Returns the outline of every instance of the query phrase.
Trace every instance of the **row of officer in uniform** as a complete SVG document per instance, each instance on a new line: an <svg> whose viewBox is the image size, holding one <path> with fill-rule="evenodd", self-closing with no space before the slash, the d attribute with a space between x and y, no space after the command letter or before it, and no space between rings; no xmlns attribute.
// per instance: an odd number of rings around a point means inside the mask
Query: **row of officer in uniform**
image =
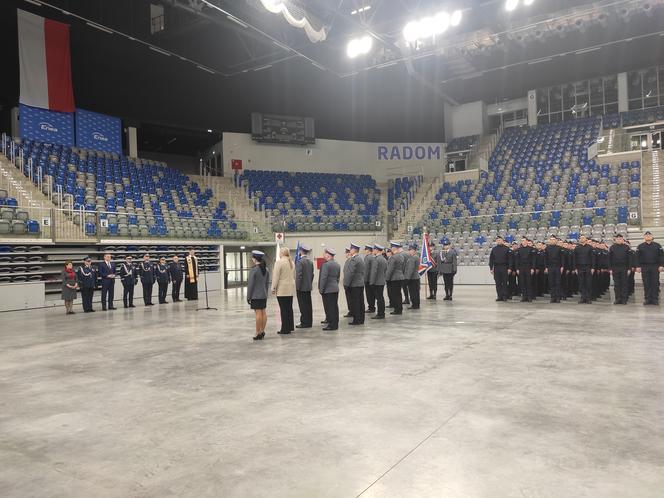
<svg viewBox="0 0 664 498"><path fill-rule="evenodd" d="M634 274L640 272L643 278L645 305L659 305L659 273L664 270L664 253L660 245L653 241L651 232L645 232L643 242L634 252L622 234L617 234L610 248L604 243L581 236L578 242L564 241L552 234L547 245L539 243L537 248L527 237L522 238L520 246L510 248L501 237L497 237L489 259L489 267L494 276L498 301L505 301L511 298L510 286L512 279L517 279L523 301L533 301L536 295L543 295L541 281L545 280L551 303L558 303L575 293L577 287L580 294L579 304L589 304L609 289L611 274L614 282L614 304L626 304L634 288Z"/></svg>
<svg viewBox="0 0 664 498"><path fill-rule="evenodd" d="M149 254L145 254L141 262L136 266L131 255L127 255L122 263L117 264L111 260L110 254L106 254L103 261L94 268L90 257L86 257L83 264L77 269L77 273L82 299L84 312L94 312L92 302L97 282L101 279L102 295L102 310L113 310L115 277L119 277L123 286L123 303L125 308L133 308L134 288L140 279L142 285L144 305L152 306L152 291L156 282L159 289L158 295L160 304L166 303L166 297L169 283L172 283L172 298L174 302L180 301L180 290L183 278L183 270L177 255L171 257L171 261L167 263L165 256L161 256L156 264L152 262Z"/></svg>

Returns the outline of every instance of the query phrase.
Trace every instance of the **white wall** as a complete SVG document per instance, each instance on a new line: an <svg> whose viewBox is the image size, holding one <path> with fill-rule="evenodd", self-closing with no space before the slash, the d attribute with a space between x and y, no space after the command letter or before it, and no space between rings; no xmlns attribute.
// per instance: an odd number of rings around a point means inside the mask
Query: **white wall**
<svg viewBox="0 0 664 498"><path fill-rule="evenodd" d="M523 110L527 109L528 105L528 101L527 97L522 97L524 98L520 98L509 100L494 104L490 104L486 106L486 111L488 116L496 115L509 112L513 112L519 110Z"/></svg>
<svg viewBox="0 0 664 498"><path fill-rule="evenodd" d="M444 116L445 126L445 138L448 143L454 138L473 135L482 135L484 131L487 117L486 110L486 105L481 100L457 106L453 106L445 104Z"/></svg>
<svg viewBox="0 0 664 498"><path fill-rule="evenodd" d="M376 143L318 139L315 144L307 146L297 146L256 143L249 134L225 132L223 139L224 175L232 174L231 163L232 159L242 159L243 169L262 170L275 170L361 174L369 174L381 183L397 176L410 175L421 173L428 177L436 176L443 172L444 146L438 143L410 144Z"/></svg>

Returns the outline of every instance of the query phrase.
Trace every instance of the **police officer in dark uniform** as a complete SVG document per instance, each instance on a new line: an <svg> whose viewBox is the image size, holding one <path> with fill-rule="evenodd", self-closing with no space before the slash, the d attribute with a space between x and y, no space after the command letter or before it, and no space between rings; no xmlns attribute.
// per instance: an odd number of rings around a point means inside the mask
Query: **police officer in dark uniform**
<svg viewBox="0 0 664 498"><path fill-rule="evenodd" d="M350 244L350 257L347 269L347 275L349 282L344 284L350 286L350 309L353 320L348 324L353 325L360 325L364 324L365 318L364 296L365 274L365 265L363 260L359 254L360 246L353 243Z"/></svg>
<svg viewBox="0 0 664 498"><path fill-rule="evenodd" d="M503 237L497 236L495 240L495 245L490 252L489 263L490 271L494 278L497 296L496 302L507 301L509 297L508 278L511 272L512 258L512 251L505 243Z"/></svg>
<svg viewBox="0 0 664 498"><path fill-rule="evenodd" d="M574 255L575 272L578 277L578 281L580 296L579 304L592 304L592 277L595 272L596 263L595 258L595 252L589 243L586 236L581 235L578 244L574 250L573 257Z"/></svg>
<svg viewBox="0 0 664 498"><path fill-rule="evenodd" d="M370 318L375 319L385 319L385 310L384 287L386 282L385 278L387 267L387 260L382 255L384 248L377 244L374 247L374 259L371 267L370 284L372 287L372 294L376 300L376 315Z"/></svg>
<svg viewBox="0 0 664 498"><path fill-rule="evenodd" d="M431 299L436 300L437 296L438 269L437 267L438 253L435 249L435 245L434 241L429 241L430 253L430 257L433 264L427 272L427 276L429 292L427 299Z"/></svg>
<svg viewBox="0 0 664 498"><path fill-rule="evenodd" d="M181 286L183 279L183 273L181 264L180 264L178 255L174 255L169 265L169 274L172 284L172 298L173 302L180 302L180 292Z"/></svg>
<svg viewBox="0 0 664 498"><path fill-rule="evenodd" d="M631 272L632 259L629 248L625 243L623 234L616 234L614 238L614 243L610 248L608 254L608 268L613 276L614 288L614 293L615 297L614 301L614 305L627 304L628 296L628 277Z"/></svg>
<svg viewBox="0 0 664 498"><path fill-rule="evenodd" d="M535 276L533 285L534 293L537 297L543 297L547 292L547 278L546 271L545 248L545 244L538 242L534 246L535 254Z"/></svg>
<svg viewBox="0 0 664 498"><path fill-rule="evenodd" d="M376 299L373 295L373 289L370 283L370 277L375 258L373 251L373 245L365 245L365 254L364 258L365 268L365 290L367 305L366 313L375 313L376 309Z"/></svg>
<svg viewBox="0 0 664 498"><path fill-rule="evenodd" d="M633 295L635 290L635 276L637 263L637 259L635 250L631 246L629 240L625 240L625 244L628 246L630 255L630 263L631 271L628 276L628 297Z"/></svg>
<svg viewBox="0 0 664 498"><path fill-rule="evenodd" d="M131 255L127 255L124 262L120 265L119 274L123 288L123 300L124 308L131 308L136 307L133 305L134 289L137 282L137 273L133 263L133 258Z"/></svg>
<svg viewBox="0 0 664 498"><path fill-rule="evenodd" d="M86 313L95 311L92 306L94 291L97 279L97 273L91 264L91 259L88 255L84 260L84 265L80 266L77 271L80 290L81 290L82 303L83 309Z"/></svg>
<svg viewBox="0 0 664 498"><path fill-rule="evenodd" d="M166 263L166 259L165 256L160 256L158 265L157 265L155 270L157 283L158 283L158 300L159 304L165 304L167 303L166 299L168 287L170 280L170 276L169 267Z"/></svg>
<svg viewBox="0 0 664 498"><path fill-rule="evenodd" d="M508 272L508 283L509 299L519 294L519 288L518 277L516 269L516 260L515 256L519 246L516 242L512 242L510 249L512 254L511 259L511 264L510 266L511 272Z"/></svg>
<svg viewBox="0 0 664 498"><path fill-rule="evenodd" d="M536 253L534 249L530 244L530 240L526 237L523 237L521 246L517 250L514 257L522 298L521 299L522 302L531 302L534 297L532 282L534 271Z"/></svg>
<svg viewBox="0 0 664 498"><path fill-rule="evenodd" d="M144 256L142 261L139 266L139 273L143 291L143 298L145 306L152 306L152 291L155 280L155 270L154 265L150 260L150 256L146 253Z"/></svg>
<svg viewBox="0 0 664 498"><path fill-rule="evenodd" d="M550 299L550 303L560 303L562 298L561 277L563 270L563 260L562 249L556 236L551 235L548 243L544 251L545 274L548 276Z"/></svg>
<svg viewBox="0 0 664 498"><path fill-rule="evenodd" d="M659 305L660 279L659 273L664 269L664 253L661 245L653 241L653 237L650 231L644 233L644 242L639 245L636 250L637 262L637 272L641 272L644 289L644 305Z"/></svg>

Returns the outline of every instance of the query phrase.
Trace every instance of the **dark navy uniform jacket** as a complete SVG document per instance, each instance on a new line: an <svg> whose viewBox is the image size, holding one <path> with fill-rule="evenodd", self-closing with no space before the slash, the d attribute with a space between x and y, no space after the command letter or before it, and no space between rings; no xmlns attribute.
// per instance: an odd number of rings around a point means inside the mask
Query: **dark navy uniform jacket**
<svg viewBox="0 0 664 498"><path fill-rule="evenodd" d="M91 266L86 266L84 265L79 267L77 271L79 284L81 288L88 289L94 289L96 284L97 277L97 273L95 269Z"/></svg>
<svg viewBox="0 0 664 498"><path fill-rule="evenodd" d="M155 265L150 261L146 262L144 261L139 264L139 271L140 277L142 284L153 284L155 281Z"/></svg>

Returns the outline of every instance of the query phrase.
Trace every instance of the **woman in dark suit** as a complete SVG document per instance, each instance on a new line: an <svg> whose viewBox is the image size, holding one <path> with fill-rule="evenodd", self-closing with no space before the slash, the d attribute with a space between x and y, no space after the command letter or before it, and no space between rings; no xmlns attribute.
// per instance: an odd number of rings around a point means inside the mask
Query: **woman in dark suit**
<svg viewBox="0 0 664 498"><path fill-rule="evenodd" d="M76 298L78 284L76 274L73 269L73 265L71 261L66 261L65 266L61 274L62 286L62 298L64 302L66 310L66 315L75 314L73 310L73 302Z"/></svg>
<svg viewBox="0 0 664 498"><path fill-rule="evenodd" d="M247 292L247 301L251 308L255 311L256 323L256 335L252 338L256 341L261 340L265 337L265 329L267 322L266 304L268 295L269 283L269 273L266 267L265 254L260 251L252 251L252 261L254 266L249 274Z"/></svg>

